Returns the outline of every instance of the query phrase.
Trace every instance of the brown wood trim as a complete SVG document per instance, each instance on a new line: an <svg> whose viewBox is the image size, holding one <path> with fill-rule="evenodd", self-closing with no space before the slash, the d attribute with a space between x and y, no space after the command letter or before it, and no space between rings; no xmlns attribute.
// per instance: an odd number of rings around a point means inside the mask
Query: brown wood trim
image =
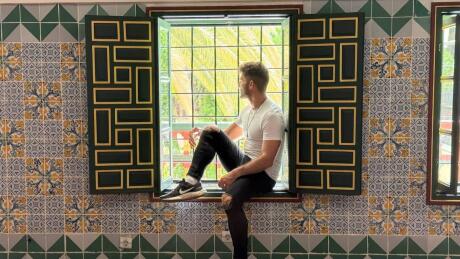
<svg viewBox="0 0 460 259"><path fill-rule="evenodd" d="M283 202L301 202L302 200L302 195L298 192L296 197L274 197L252 198L248 201L246 202L270 202L274 203ZM150 192L149 197L149 202L202 202L219 202L221 201L221 197L208 197L204 196L197 199L186 200L180 201L166 201L162 200L158 197L153 197L153 196Z"/></svg>
<svg viewBox="0 0 460 259"><path fill-rule="evenodd" d="M427 149L427 168L426 191L426 198L427 204L438 205L456 205L460 204L460 200L434 200L430 197L432 197L432 157L432 152L433 122L433 92L435 85L435 77L434 73L435 65L435 29L436 9L439 7L460 7L460 2L431 2L430 37L430 53L429 76L429 85L428 108L428 116Z"/></svg>
<svg viewBox="0 0 460 259"><path fill-rule="evenodd" d="M210 13L217 12L222 12L229 11L233 12L237 11L241 11L245 12L250 11L278 10L283 11L289 10L290 11L297 11L297 14L303 14L303 5L243 5L235 6L185 6L151 7L147 7L146 10L147 14L150 16L154 13L184 12L196 13L201 11Z"/></svg>

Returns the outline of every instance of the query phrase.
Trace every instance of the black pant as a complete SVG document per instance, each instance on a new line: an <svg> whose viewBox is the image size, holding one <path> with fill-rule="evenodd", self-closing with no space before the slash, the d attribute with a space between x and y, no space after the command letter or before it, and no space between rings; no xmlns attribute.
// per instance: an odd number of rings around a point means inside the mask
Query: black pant
<svg viewBox="0 0 460 259"><path fill-rule="evenodd" d="M255 194L270 192L273 188L276 182L268 176L266 172L264 171L257 173L243 176L238 178L225 192L233 197L230 207L226 211L228 218L228 224L234 247L234 258L242 259L247 258L248 228L248 222L243 209L243 203ZM248 156L244 155L235 144L223 131L212 131L204 130L202 133L194 154L188 175L200 180L207 165L213 160L216 152L225 170L230 171L243 164L251 160Z"/></svg>

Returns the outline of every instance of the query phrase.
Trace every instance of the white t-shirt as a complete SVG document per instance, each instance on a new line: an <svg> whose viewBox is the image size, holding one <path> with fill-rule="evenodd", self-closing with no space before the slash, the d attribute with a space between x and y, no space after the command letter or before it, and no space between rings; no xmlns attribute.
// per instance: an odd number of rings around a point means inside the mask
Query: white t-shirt
<svg viewBox="0 0 460 259"><path fill-rule="evenodd" d="M272 166L264 170L273 180L277 180L282 161L284 142L284 135L285 126L283 113L280 107L267 97L265 101L257 109L253 109L251 105L249 105L243 109L235 123L236 124L243 129L243 137L246 138L246 142L244 146L244 153L252 159L258 158L262 152L262 146L263 140L282 140Z"/></svg>

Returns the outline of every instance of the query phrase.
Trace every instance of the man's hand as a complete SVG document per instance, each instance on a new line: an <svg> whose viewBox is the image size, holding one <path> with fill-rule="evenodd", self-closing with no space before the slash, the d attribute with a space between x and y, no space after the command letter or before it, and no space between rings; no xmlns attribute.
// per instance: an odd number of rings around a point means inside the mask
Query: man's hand
<svg viewBox="0 0 460 259"><path fill-rule="evenodd" d="M193 149L194 148L195 148L197 143L195 142L195 138L199 138L202 132L203 131L199 128L196 127L189 131L189 143ZM221 130L215 125L211 125L207 126L202 130L207 131L214 131L218 132Z"/></svg>
<svg viewBox="0 0 460 259"><path fill-rule="evenodd" d="M194 128L193 129L189 131L189 143L192 148L195 148L196 144L194 139L195 137L199 137L201 133L201 129L196 127Z"/></svg>
<svg viewBox="0 0 460 259"><path fill-rule="evenodd" d="M227 189L238 177L238 176L234 171L236 170L233 170L231 171L220 179L217 185L223 189Z"/></svg>

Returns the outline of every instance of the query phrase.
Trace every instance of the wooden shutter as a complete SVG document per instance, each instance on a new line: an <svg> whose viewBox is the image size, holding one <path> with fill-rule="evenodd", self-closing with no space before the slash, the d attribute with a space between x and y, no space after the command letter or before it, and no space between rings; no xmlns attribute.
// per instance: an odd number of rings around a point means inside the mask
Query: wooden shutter
<svg viewBox="0 0 460 259"><path fill-rule="evenodd" d="M90 182L90 192L94 194L101 193L152 192L155 184L154 180L157 170L157 134L156 130L157 110L154 88L155 83L153 62L156 56L154 49L154 21L150 18L86 16L86 25L87 71L88 95L88 111Z"/></svg>
<svg viewBox="0 0 460 259"><path fill-rule="evenodd" d="M296 192L330 193L341 194L359 194L361 190L361 148L362 102L363 38L364 34L363 15L359 13L315 15L300 15L294 18L291 29L293 42L291 46L291 75L290 79L291 91L290 106L290 190Z"/></svg>

